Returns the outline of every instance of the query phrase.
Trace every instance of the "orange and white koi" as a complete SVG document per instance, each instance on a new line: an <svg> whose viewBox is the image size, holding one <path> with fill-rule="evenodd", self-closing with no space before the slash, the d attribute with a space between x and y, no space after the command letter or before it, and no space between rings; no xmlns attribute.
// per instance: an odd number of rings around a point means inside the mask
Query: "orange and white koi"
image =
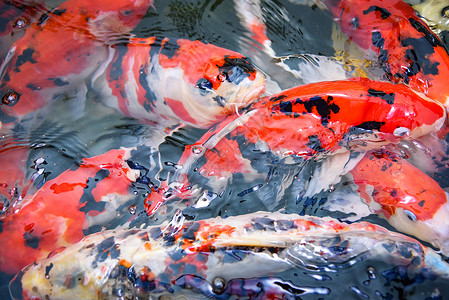
<svg viewBox="0 0 449 300"><path fill-rule="evenodd" d="M40 109L52 101L55 96L70 87L79 87L83 82L85 76L80 76L81 73L88 74L96 70L107 55L102 38L105 31L111 34L126 34L137 25L152 3L151 0L102 1L93 6L90 1L67 0L55 9L41 15L37 22L33 23L26 31L24 36L15 42L1 68L0 96L2 100L0 114L0 121L4 124L13 124L29 113Z"/></svg>
<svg viewBox="0 0 449 300"><path fill-rule="evenodd" d="M0 87L2 102L0 121L4 124L16 123L25 115L43 107L62 94L69 93L66 97L74 97L71 93L83 92L84 82L91 75L94 86L106 103L132 117L155 123L171 120L169 124L182 122L201 127L208 126L220 120L223 116L255 101L265 88L264 76L241 54L197 41L179 40L154 37L145 39L133 38L115 41L116 36L125 36L139 21L153 2L149 0L109 1L97 4L101 11L82 1L69 0L48 13L42 15L37 23L33 23L24 36L14 44L2 66L2 83Z"/></svg>
<svg viewBox="0 0 449 300"><path fill-rule="evenodd" d="M379 226L366 222L347 224L328 217L321 218L277 213L255 213L234 217L185 222L182 215L177 216L178 220L165 226L155 226L144 229L113 230L89 235L80 242L24 268L9 285L14 299L71 299L75 298L92 299L120 296L130 298L163 296L207 297L218 299L241 297L248 299L293 299L299 294L329 295L332 291L325 287L304 287L300 281L284 281L280 274L289 270L332 270L332 266L350 268L369 257L388 261L392 266L401 265L411 277L423 270L434 276L449 277L449 266L438 254L411 238L401 234L391 232Z"/></svg>
<svg viewBox="0 0 449 300"><path fill-rule="evenodd" d="M391 153L384 151L370 151L362 158L351 172L354 182L358 187L358 191L371 210L384 216L393 227L402 232L412 235L437 247L445 256L449 255L449 230L447 223L449 216L449 207L447 195L436 181L408 162Z"/></svg>
<svg viewBox="0 0 449 300"><path fill-rule="evenodd" d="M251 63L247 58L236 52L198 41L152 37L147 39L137 38L131 39L124 47L114 46L116 52L105 73L106 80L101 76L100 83L104 102L108 105L117 108L126 115L148 122L173 125L181 122L196 127L202 127L206 128L220 121L229 115L254 102L265 89L265 78Z"/></svg>
<svg viewBox="0 0 449 300"><path fill-rule="evenodd" d="M390 82L399 82L408 84L414 89L423 93L449 107L449 88L446 81L449 76L449 56L447 50L438 37L416 14L412 7L400 0L388 1L356 0L323 0L335 17L343 32L347 34L352 40L362 48L371 51L377 55L378 61Z"/></svg>
<svg viewBox="0 0 449 300"><path fill-rule="evenodd" d="M195 189L188 179L189 172L193 170L207 178L227 178L233 174L251 172L249 161L243 157L239 147L250 146L269 151L281 157L291 156L306 159L319 155L344 151L363 142L369 142L378 146L384 143L390 143L405 138L415 138L438 130L443 124L446 118L444 107L423 95L419 95L406 86L360 78L343 81L324 82L296 87L263 99L253 105L250 110L241 116L234 116L212 128L196 143L187 147L179 162L173 178L167 183L163 183L158 193L152 193L147 200L148 213L152 214L165 200L178 196L182 198L191 197ZM239 144L239 138L244 139L244 144Z"/></svg>
<svg viewBox="0 0 449 300"><path fill-rule="evenodd" d="M114 209L131 198L129 187L139 176L139 171L131 169L126 161L129 157L131 149L122 149L120 150L112 150L96 157L85 158L81 164L60 174L57 178L48 181L35 193L27 196L15 206L13 211L0 218L0 271L10 274L14 274L23 267L59 247L74 244L84 237L84 229L97 224L96 218L100 218L100 228L107 220L116 216Z"/></svg>

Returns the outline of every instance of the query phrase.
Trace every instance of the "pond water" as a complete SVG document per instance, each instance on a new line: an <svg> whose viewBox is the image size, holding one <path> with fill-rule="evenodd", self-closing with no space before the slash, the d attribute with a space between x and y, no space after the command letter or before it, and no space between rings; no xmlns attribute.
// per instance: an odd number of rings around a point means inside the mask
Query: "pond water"
<svg viewBox="0 0 449 300"><path fill-rule="evenodd" d="M349 42L334 23L332 14L320 7L287 0L269 0L260 2L260 11L277 60L257 44L233 1L156 1L132 32L135 37L159 36L202 41L239 52L248 57L268 78L267 95L302 84L362 75L375 79L382 79L381 67L375 62L367 63L360 56L362 52ZM152 216L146 215L144 201L153 188L145 179L132 184L127 200L112 208L116 216L103 222L95 222L83 229L85 235L107 229L158 225L170 220L180 209L187 220L225 217L260 211L276 211L305 215L328 216L351 221L362 219L396 231L388 222L374 214L363 214L357 219L359 212L368 209L361 203L355 203L355 191L347 177L326 186L326 172L333 174L331 165L342 162L339 158L329 159L320 157L306 161L302 158L281 158L269 151L263 151L244 140L238 140L242 155L251 161L254 173L234 173L224 181L211 182L195 171L205 162L200 160L194 162L188 171L189 181L200 187L203 196L194 201L169 200ZM0 144L0 156L13 157L12 153L26 149L27 155L19 155L14 164L34 181L28 193L32 193L67 170L79 165L84 158L103 154L112 149L136 147L132 152L132 163L145 171L145 177L156 187L177 174L177 165L187 145L193 144L205 134L208 128L180 127L169 133L165 128L144 123L105 106L96 91L84 86L86 79L68 91L84 98L82 105L65 97L36 113L32 113L9 131L3 128ZM351 299L443 299L449 292L449 280L428 273L408 274L406 267L393 265L379 257L369 257L351 265L334 270L324 269L313 271L306 268L296 267L275 275L284 281L316 291L301 295L294 299L333 299L339 296ZM429 175L444 189L449 188L449 172L447 166L447 141L428 138L415 141L404 141L386 146L387 150L397 153ZM30 10L30 6L18 6L2 0L2 23L9 18L17 22L17 16L24 15L27 22L38 22L45 9ZM0 36L1 53L5 58L13 42L20 39L27 28L9 27L5 25L3 29L14 33ZM0 298L9 299L8 284L13 276L0 272ZM116 48L123 47L121 36L112 42ZM58 1L45 1L46 8L56 7ZM447 32L442 31L443 42L448 43ZM320 294L320 288L326 288L331 292ZM438 149L431 148L436 144L440 145ZM97 209L86 204L87 209ZM283 67L275 62L284 62ZM326 60L335 56L337 60ZM355 151L354 156L361 154Z"/></svg>

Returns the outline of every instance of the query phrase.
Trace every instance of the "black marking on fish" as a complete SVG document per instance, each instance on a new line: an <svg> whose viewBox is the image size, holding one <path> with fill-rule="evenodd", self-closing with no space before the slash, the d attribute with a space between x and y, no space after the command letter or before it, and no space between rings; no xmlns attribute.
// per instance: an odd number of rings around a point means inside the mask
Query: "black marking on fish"
<svg viewBox="0 0 449 300"><path fill-rule="evenodd" d="M16 117L14 117L7 114L4 111L0 110L0 122L3 124L10 124L14 123L19 119Z"/></svg>
<svg viewBox="0 0 449 300"><path fill-rule="evenodd" d="M305 145L307 146L311 149L317 152L321 152L324 151L322 144L317 135L312 135L307 138L309 138L309 142Z"/></svg>
<svg viewBox="0 0 449 300"><path fill-rule="evenodd" d="M2 220L0 220L0 233L4 232L3 231L3 227L4 221Z"/></svg>
<svg viewBox="0 0 449 300"><path fill-rule="evenodd" d="M102 262L104 261L110 256L111 259L116 259L120 254L120 250L115 242L114 237L110 237L104 240L99 244L97 245L96 250L98 252L92 265L94 268L97 267L98 262Z"/></svg>
<svg viewBox="0 0 449 300"><path fill-rule="evenodd" d="M255 230L264 231L276 231L275 227L275 223L273 219L260 217L262 218L256 218L252 219L251 223L253 227Z"/></svg>
<svg viewBox="0 0 449 300"><path fill-rule="evenodd" d="M56 10L52 10L51 13L57 16L60 16L68 10L66 9L54 9Z"/></svg>
<svg viewBox="0 0 449 300"><path fill-rule="evenodd" d="M29 232L28 231L24 233L25 244L26 246L31 248L36 249L39 247L39 238L33 235Z"/></svg>
<svg viewBox="0 0 449 300"><path fill-rule="evenodd" d="M16 63L14 67L14 71L16 72L20 72L20 66L22 66L24 64L30 62L28 63L34 64L38 62L32 58L34 57L32 57L35 51L34 49L28 48L24 50L21 55L18 56L17 59Z"/></svg>
<svg viewBox="0 0 449 300"><path fill-rule="evenodd" d="M419 21L413 18L410 18L409 21L414 28L419 32L423 34L427 41L434 47L441 47L445 48L444 44L441 41L438 37Z"/></svg>
<svg viewBox="0 0 449 300"><path fill-rule="evenodd" d="M145 99L143 105L143 106L147 112L153 112L157 98L156 96L148 84L147 67L143 64L140 69L139 80L140 85L144 88L145 92Z"/></svg>
<svg viewBox="0 0 449 300"><path fill-rule="evenodd" d="M150 52L149 50L150 57L153 57L159 55L163 55L167 56L168 59L172 59L175 55L180 47L177 43L177 39L168 39L164 42L165 37L156 36L155 40L150 46Z"/></svg>
<svg viewBox="0 0 449 300"><path fill-rule="evenodd" d="M394 104L395 94L396 93L387 93L383 91L377 90L371 88L369 89L368 90L368 96L373 97L378 97L384 100L389 104L391 105Z"/></svg>
<svg viewBox="0 0 449 300"><path fill-rule="evenodd" d="M223 66L218 66L220 74L224 74L228 82L232 82L237 85L243 80L249 76L256 71L254 67L251 63L248 58L242 57L232 58L227 55L224 58Z"/></svg>
<svg viewBox="0 0 449 300"><path fill-rule="evenodd" d="M80 203L85 203L85 205L78 210L87 213L92 210L95 210L100 212L104 211L106 202L101 201L97 202L93 196L92 192L100 181L108 177L111 171L105 169L101 169L96 173L94 177L89 177L86 182L86 186L84 189L83 194L80 200Z"/></svg>
<svg viewBox="0 0 449 300"><path fill-rule="evenodd" d="M108 73L108 80L111 81L116 81L116 85L115 88L120 90L123 88L119 85L119 81L123 76L123 71L122 64L123 58L126 54L128 50L129 49L125 46L117 46L116 48L115 46L116 52L116 54L114 59L110 66L110 69Z"/></svg>
<svg viewBox="0 0 449 300"><path fill-rule="evenodd" d="M45 267L45 277L48 279L50 275L49 274L51 270L53 267L53 263L49 263L51 264Z"/></svg>
<svg viewBox="0 0 449 300"><path fill-rule="evenodd" d="M382 49L384 45L385 40L382 36L382 33L377 31L373 31L375 32L372 32L372 44L376 47L380 49Z"/></svg>
<svg viewBox="0 0 449 300"><path fill-rule="evenodd" d="M53 81L54 84L58 86L64 86L69 85L69 82L68 81L64 81L60 78L48 78L48 80Z"/></svg>
<svg viewBox="0 0 449 300"><path fill-rule="evenodd" d="M280 103L276 106L279 107L279 111L284 114L296 118L300 116L298 113L293 113L293 105L291 101L280 101ZM273 107L274 109L274 106Z"/></svg>
<svg viewBox="0 0 449 300"><path fill-rule="evenodd" d="M37 23L38 26L43 25L49 17L48 13L45 13L41 15L38 20Z"/></svg>
<svg viewBox="0 0 449 300"><path fill-rule="evenodd" d="M40 88L32 83L28 83L26 86L27 88L33 91L40 90Z"/></svg>
<svg viewBox="0 0 449 300"><path fill-rule="evenodd" d="M280 94L282 95L275 96L269 99L270 102L276 102L281 100L287 98L287 95Z"/></svg>
<svg viewBox="0 0 449 300"><path fill-rule="evenodd" d="M371 12L375 11L379 12L382 19L385 19L391 16L391 14L387 9L377 6L372 6L362 12L364 13L362 14L366 15Z"/></svg>
<svg viewBox="0 0 449 300"><path fill-rule="evenodd" d="M380 131L381 127L385 124L385 122L371 121L367 121L353 127L355 127L360 129L369 130L376 130Z"/></svg>
<svg viewBox="0 0 449 300"><path fill-rule="evenodd" d="M435 53L435 49L428 41L425 37L417 39L413 38L408 38L401 41L401 45L405 47L412 47L406 50L405 58L410 61L410 66L406 69L405 74L406 76L410 77L415 75L422 71L426 75L437 75L439 62L434 62L432 63L429 59L430 56Z"/></svg>
<svg viewBox="0 0 449 300"><path fill-rule="evenodd" d="M308 101L296 101L296 103L303 104L308 113L312 113L315 107L318 113L321 117L321 122L323 126L327 125L331 115L331 113L337 113L340 111L340 107L336 103L331 103L333 99L333 96L328 96L326 100L319 96L311 97Z"/></svg>

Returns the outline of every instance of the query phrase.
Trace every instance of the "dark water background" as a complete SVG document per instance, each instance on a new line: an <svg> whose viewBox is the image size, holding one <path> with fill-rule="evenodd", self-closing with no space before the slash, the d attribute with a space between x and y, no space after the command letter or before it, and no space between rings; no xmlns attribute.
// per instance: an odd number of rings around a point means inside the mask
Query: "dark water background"
<svg viewBox="0 0 449 300"><path fill-rule="evenodd" d="M57 104L43 122L22 132L16 132L15 138L30 136L29 143L31 153L27 163L31 167L36 158L44 157L47 163L45 173L38 178L37 183L52 179L84 157L98 155L114 148L138 146L133 155L133 161L149 168L148 176L161 181L173 170L172 163L177 163L185 145L195 142L205 131L189 128L181 129L164 141L155 152L144 144L150 140L153 135L160 134L151 127L106 108L98 102L88 99L84 116L73 115L63 103ZM331 295L302 295L303 299L334 299L339 296L348 299L445 299L444 295L449 295L449 281L424 274L409 277L402 269L376 258L369 258L349 268L333 272L320 271L312 274L323 275L324 280L318 280L310 276L310 271L301 268L278 275L300 286L317 287L328 287L331 291ZM249 52L244 44L250 42L249 33L241 24L232 2L224 0L210 1L156 1L155 6L135 29L134 34L139 37L162 36L199 40L244 53ZM189 219L199 219L220 216L224 217L263 210L310 214L319 216L330 215L338 218L340 214L322 209L328 195L324 193L305 199L298 196L302 187L295 183L286 187L281 185L286 178L300 174L304 177L313 172L314 164L278 164L271 180L263 190L241 196L242 191L249 187L236 177L220 201L213 201L210 206L201 209L185 208L184 215ZM261 1L269 37L272 41L273 48L278 56L309 54L332 56L335 52L332 42L332 18L329 13L314 6L299 5L286 0L280 1ZM128 207L135 206L137 213L130 226L144 224L159 224L172 215L178 208L176 203L168 203L164 214L157 214L149 219L143 212L143 201L148 190L146 186L136 184L133 191L137 197L118 209L118 218L106 225L105 228L113 228L126 222L129 217ZM0 274L0 299L9 299L7 284L11 278L4 274ZM147 162L149 157L160 158L162 171L151 169ZM303 82L292 77L290 82L283 82L282 88L292 87ZM371 215L368 220L392 229L386 222ZM270 195L277 193L281 187L284 196L278 201L271 201ZM447 174L440 174L440 182L443 187L448 187ZM259 66L270 76L269 59L266 65ZM101 228L88 228L86 234L97 231ZM259 158L262 165L264 160L273 161L271 157ZM377 274L374 279L370 274L373 270ZM7 48L3 42L2 49ZM19 31L15 37L21 36ZM87 98L92 97L88 92Z"/></svg>

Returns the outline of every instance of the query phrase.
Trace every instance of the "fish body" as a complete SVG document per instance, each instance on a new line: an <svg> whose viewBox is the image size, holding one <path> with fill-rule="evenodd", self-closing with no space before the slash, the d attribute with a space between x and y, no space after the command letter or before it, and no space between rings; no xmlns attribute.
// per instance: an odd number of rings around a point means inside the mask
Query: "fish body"
<svg viewBox="0 0 449 300"><path fill-rule="evenodd" d="M152 213L163 201L174 197L189 198L195 190L195 183L189 183L188 175L193 169L206 178L228 178L236 173L251 173L251 158L243 157L239 147L254 145L263 151L269 151L280 157L293 157L307 159L321 155L326 155L347 150L352 147L365 147L362 143L368 143L368 148L373 147L407 138L415 138L438 130L443 124L446 116L444 107L423 95L416 93L406 86L360 78L342 81L323 82L296 87L265 98L254 104L246 114L241 116L235 115L213 127L195 144L187 146L178 164L178 169L168 183L164 182L158 193L152 193L147 202L148 212Z"/></svg>
<svg viewBox="0 0 449 300"><path fill-rule="evenodd" d="M219 299L238 298L250 299L254 298L291 299L300 294L328 295L331 291L326 288L310 288L284 281L275 275L293 267L305 271L308 267L317 269L341 265L349 267L369 257L389 260L390 264L405 266L410 275L424 268L433 275L448 277L449 265L434 252L413 239L387 230L379 226L365 222L347 224L328 217L323 218L275 213L254 213L236 217L209 219L192 222L186 222L180 219L165 226L136 229L106 231L88 236L80 242L23 269L10 285L14 299L43 299L47 298L70 299L74 297L86 299L108 298L123 295L132 298L146 298L164 295L195 297L211 297Z"/></svg>
<svg viewBox="0 0 449 300"><path fill-rule="evenodd" d="M436 34L432 32L429 28L416 14L412 7L402 1L397 0L391 1L387 0L371 1L367 0L359 1L345 0L341 1L335 0L323 0L336 19L342 30L352 40L362 48L375 54L387 78L394 83L406 83L414 89L423 93L447 106L449 105L449 89L445 82L449 75L449 56L447 50Z"/></svg>
<svg viewBox="0 0 449 300"><path fill-rule="evenodd" d="M8 274L14 274L26 265L60 247L74 244L84 237L84 230L91 226L98 224L102 225L106 221L116 216L115 209L123 202L130 198L129 187L139 177L139 172L130 168L126 162L130 154L130 149L110 150L99 156L83 159L82 163L64 172L54 179L47 181L36 193L25 196L20 202L16 203L15 208L0 219L0 242L2 246L0 250L0 270Z"/></svg>
<svg viewBox="0 0 449 300"><path fill-rule="evenodd" d="M155 37L149 38L133 38L123 46L114 46L115 54L105 73L106 80L102 75L99 86L102 90L103 100L107 105L117 108L125 114L148 123L158 123L172 125L180 122L195 127L206 128L220 121L229 115L256 101L265 90L265 77L252 64L247 58L236 52L212 45L196 41Z"/></svg>

